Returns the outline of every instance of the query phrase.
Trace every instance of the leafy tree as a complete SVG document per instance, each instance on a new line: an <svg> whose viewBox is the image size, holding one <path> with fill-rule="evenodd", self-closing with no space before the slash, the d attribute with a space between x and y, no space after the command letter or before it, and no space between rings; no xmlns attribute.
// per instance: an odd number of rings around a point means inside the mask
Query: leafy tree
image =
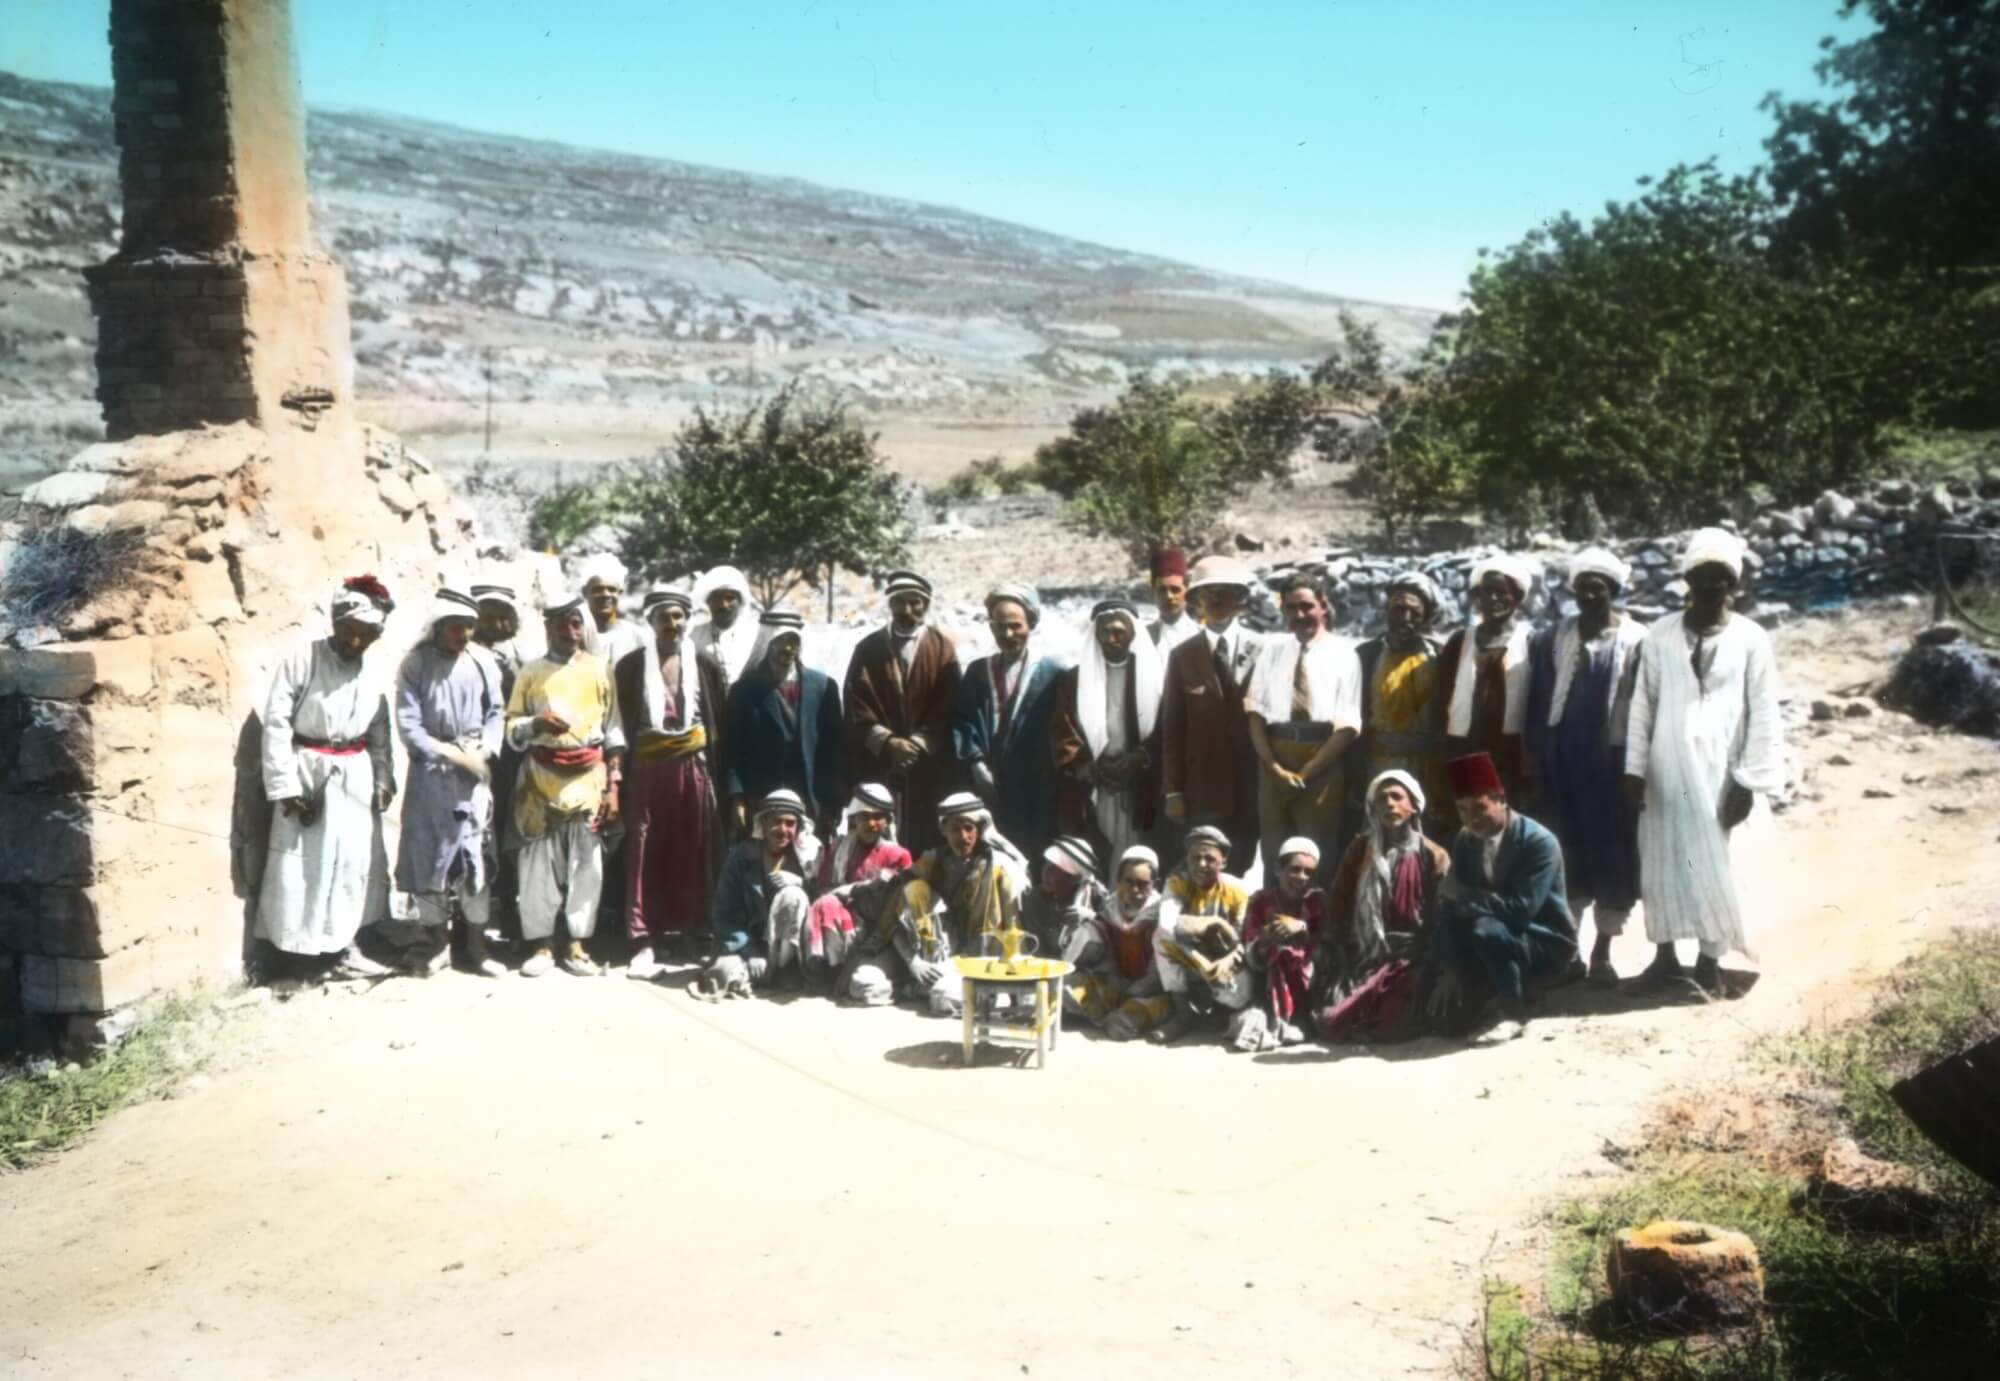
<svg viewBox="0 0 2000 1381"><path fill-rule="evenodd" d="M1037 464L1050 488L1073 494L1067 519L1084 530L1117 538L1140 566L1158 545L1173 544L1200 547L1208 543L1230 490L1236 457L1214 430L1212 413L1186 397L1184 385L1141 377L1112 405L1078 412L1069 435L1041 447Z"/></svg>
<svg viewBox="0 0 2000 1381"><path fill-rule="evenodd" d="M1035 479L1068 500L1079 498L1091 485L1108 483L1128 461L1133 419L1175 417L1203 433L1224 492L1235 492L1261 479L1290 480L1292 455L1311 438L1319 420L1320 390L1311 381L1281 369L1274 369L1220 406L1195 398L1185 377L1159 378L1146 373L1135 376L1122 396L1111 404L1079 410L1073 417L1069 434L1042 445L1036 453Z"/></svg>
<svg viewBox="0 0 2000 1381"><path fill-rule="evenodd" d="M1773 205L1754 179L1722 175L1707 164L1675 168L1629 203L1613 203L1589 225L1565 213L1475 269L1447 362L1411 406L1435 435L1457 435L1467 450L1472 496L1490 511L1509 512L1531 485L1564 500L1591 491L1609 519L1651 522L1707 519L1752 482L1794 498L1851 480L1882 463L1891 424L1924 413L1938 362L1928 301L1911 302L1912 283L1875 278L1845 264L1809 264L1781 273L1768 250Z"/></svg>
<svg viewBox="0 0 2000 1381"><path fill-rule="evenodd" d="M790 385L769 398L732 413L700 410L679 430L672 447L641 466L626 489L624 558L649 576L671 578L726 562L741 567L761 601L770 604L809 577L834 565L860 574L895 564L906 558L908 523L903 483L883 465L875 436L854 423L839 405L805 402Z"/></svg>
<svg viewBox="0 0 2000 1381"><path fill-rule="evenodd" d="M1775 229L1776 250L1786 264L1836 259L1893 280L1914 305L1936 313L1928 391L1940 419L1968 426L2000 425L2000 0L1844 0L1842 17L1865 11L1876 27L1848 43L1824 38L1817 75L1834 92L1828 100L1786 102L1773 92L1763 102L1777 123L1766 143L1770 184L1782 212Z"/></svg>
<svg viewBox="0 0 2000 1381"><path fill-rule="evenodd" d="M1314 382L1291 371L1273 368L1264 378L1207 415L1205 423L1225 448L1225 477L1233 489L1261 479L1290 480L1292 456L1312 437L1320 416L1322 397Z"/></svg>
<svg viewBox="0 0 2000 1381"><path fill-rule="evenodd" d="M1785 247L1821 253L1858 251L1880 265L2000 269L2000 0L1843 0L1843 19L1864 11L1877 27L1849 43L1824 38L1816 74L1837 93L1827 100L1787 102L1774 92L1762 102L1777 123L1766 143L1771 188L1785 212L1779 229Z"/></svg>

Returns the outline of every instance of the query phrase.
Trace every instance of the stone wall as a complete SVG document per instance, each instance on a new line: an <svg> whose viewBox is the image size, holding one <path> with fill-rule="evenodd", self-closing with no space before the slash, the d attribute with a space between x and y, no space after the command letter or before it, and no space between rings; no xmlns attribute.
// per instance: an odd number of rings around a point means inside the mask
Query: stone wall
<svg viewBox="0 0 2000 1381"><path fill-rule="evenodd" d="M1960 479L1923 489L1904 479L1881 480L1856 497L1830 491L1808 506L1773 506L1724 525L1744 536L1749 550L1739 607L1765 621L1841 606L1856 597L1929 589L1935 584L1939 538L1955 534L2000 537L2000 476L1982 480ZM1378 631L1388 579L1411 565L1428 573L1457 605L1440 616L1443 624L1463 620L1470 571L1489 546L1414 557L1373 554L1350 548L1335 548L1323 561L1267 568L1262 574L1271 590L1299 569L1331 578L1339 590L1347 631ZM1680 605L1678 565L1689 534L1682 532L1607 543L1633 570L1626 601L1633 614L1648 620ZM1530 595L1530 612L1539 618L1569 607L1563 584L1569 559L1582 545L1541 540L1519 552L1545 572ZM1275 625L1275 603L1262 612Z"/></svg>

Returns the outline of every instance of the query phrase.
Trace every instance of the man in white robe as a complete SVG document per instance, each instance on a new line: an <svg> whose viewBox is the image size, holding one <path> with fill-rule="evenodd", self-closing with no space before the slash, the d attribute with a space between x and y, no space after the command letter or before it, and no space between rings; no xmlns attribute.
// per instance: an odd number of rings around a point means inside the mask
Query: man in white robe
<svg viewBox="0 0 2000 1381"><path fill-rule="evenodd" d="M1769 637L1760 626L1728 609L1744 563L1742 539L1722 529L1704 529L1691 538L1681 566L1690 591L1687 609L1659 620L1641 645L1627 732L1624 787L1638 810L1641 887L1648 935L1660 949L1641 982L1655 988L1682 977L1674 943L1694 939L1700 949L1693 982L1714 996L1723 992L1718 960L1731 951L1749 952L1729 851L1734 831L1783 783L1785 772L1779 677Z"/></svg>
<svg viewBox="0 0 2000 1381"><path fill-rule="evenodd" d="M358 930L387 916L389 874L381 815L395 795L386 686L366 657L394 603L373 575L346 580L331 600L332 634L297 649L279 664L266 698L262 726L261 770L266 797L275 809L255 917L255 935L285 956L286 977L379 976L388 971L352 947Z"/></svg>
<svg viewBox="0 0 2000 1381"><path fill-rule="evenodd" d="M1088 836L1107 856L1120 858L1153 830L1158 796L1159 708L1165 678L1158 651L1149 638L1139 636L1136 607L1126 598L1102 600L1091 611L1092 634L1073 669L1062 674L1050 736L1061 775L1058 823L1063 829Z"/></svg>

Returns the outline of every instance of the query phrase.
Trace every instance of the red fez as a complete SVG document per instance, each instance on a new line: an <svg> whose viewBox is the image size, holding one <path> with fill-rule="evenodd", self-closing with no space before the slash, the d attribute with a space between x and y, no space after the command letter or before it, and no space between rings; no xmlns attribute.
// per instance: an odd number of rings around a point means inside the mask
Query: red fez
<svg viewBox="0 0 2000 1381"><path fill-rule="evenodd" d="M1505 790L1495 764L1489 754L1480 752L1454 759L1447 763L1447 771L1454 798L1458 799L1489 794L1505 795Z"/></svg>
<svg viewBox="0 0 2000 1381"><path fill-rule="evenodd" d="M1172 575L1185 579L1188 573L1188 562L1185 554L1180 548L1171 546L1157 549L1152 556L1150 573L1153 580Z"/></svg>

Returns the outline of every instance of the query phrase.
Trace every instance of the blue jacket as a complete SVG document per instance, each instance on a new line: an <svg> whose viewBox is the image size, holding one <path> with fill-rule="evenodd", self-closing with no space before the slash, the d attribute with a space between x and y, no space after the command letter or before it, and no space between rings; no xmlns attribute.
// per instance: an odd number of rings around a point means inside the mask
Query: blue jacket
<svg viewBox="0 0 2000 1381"><path fill-rule="evenodd" d="M1468 830L1460 830L1451 844L1451 877L1476 890L1472 896L1446 901L1446 915L1466 925L1488 916L1501 922L1516 936L1525 936L1531 928L1574 945L1576 931L1568 908L1561 848L1552 832L1538 822L1515 810L1504 832L1495 862L1495 878L1484 878L1482 838Z"/></svg>
<svg viewBox="0 0 2000 1381"><path fill-rule="evenodd" d="M800 667L800 695L795 719L762 665L750 668L730 690L725 741L724 788L727 795L745 797L753 812L758 801L781 786L798 791L821 826L832 822L844 803L842 775L843 721L838 686L823 672Z"/></svg>
<svg viewBox="0 0 2000 1381"><path fill-rule="evenodd" d="M996 780L996 795L990 804L999 830L1029 858L1035 859L1056 832L1057 779L1050 725L1057 708L1061 669L1054 661L1037 657L1029 665L1004 737L999 732L1000 717L990 673L992 656L973 661L961 679L952 733L955 757L968 771L973 763L984 761Z"/></svg>
<svg viewBox="0 0 2000 1381"><path fill-rule="evenodd" d="M763 842L753 838L739 843L730 850L719 874L711 906L711 928L723 952L730 954L749 954L754 947L761 952L763 926L773 894ZM787 855L786 866L805 872L794 850Z"/></svg>

